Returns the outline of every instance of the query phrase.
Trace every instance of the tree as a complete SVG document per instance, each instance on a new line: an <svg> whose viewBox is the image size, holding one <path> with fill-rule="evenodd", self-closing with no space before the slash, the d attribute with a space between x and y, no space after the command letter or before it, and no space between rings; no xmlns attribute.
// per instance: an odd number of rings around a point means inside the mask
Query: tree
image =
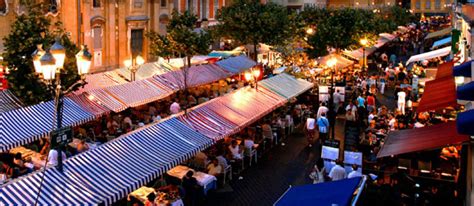
<svg viewBox="0 0 474 206"><path fill-rule="evenodd" d="M68 38L64 33L61 22L57 22L53 24L51 19L42 13L44 6L43 4L28 4L26 13L18 16L12 26L10 34L4 38L5 52L3 55L5 65L9 67L10 71L7 77L10 90L26 104L30 105L45 101L52 99L51 90L40 78L35 72L32 60L32 54L36 49L38 44L42 44L44 48L48 48L53 44L56 37L60 37L62 45L66 48L66 58L64 67L61 71L61 79L63 87L67 88L76 82L80 78L77 72L77 67L75 61L75 55L79 50Z"/></svg>
<svg viewBox="0 0 474 206"><path fill-rule="evenodd" d="M409 14L403 16L403 9L395 6L372 11L371 10L347 8L339 9L313 8L306 9L301 14L307 26L315 26L315 33L308 38L308 42L309 46L306 51L313 58L327 54L329 48L333 48L338 52L343 49L352 49L360 47L359 40L366 37L371 42L376 42L379 33L396 31L398 25L407 25L412 19Z"/></svg>
<svg viewBox="0 0 474 206"><path fill-rule="evenodd" d="M237 0L232 5L222 8L217 15L217 19L220 23L217 29L222 37L226 37L232 39L238 43L246 45L249 44L254 46L254 54L253 59L257 62L257 48L259 43L262 43L274 46L278 45L282 45L284 41L291 37L292 33L291 28L291 24L287 9L285 7L272 3L261 4L259 0Z"/></svg>
<svg viewBox="0 0 474 206"><path fill-rule="evenodd" d="M176 10L172 14L172 18L167 26L168 33L165 35L160 35L155 32L148 33L147 36L151 42L151 53L157 55L169 58L175 54L181 57L186 57L187 64L179 71L175 71L172 73L177 81L179 89L184 90L187 94L188 82L188 71L191 66L191 59L194 55L201 54L207 54L209 51L209 47L211 43L211 38L208 31L201 29L195 29L198 18L193 14L186 10L183 14L179 14Z"/></svg>

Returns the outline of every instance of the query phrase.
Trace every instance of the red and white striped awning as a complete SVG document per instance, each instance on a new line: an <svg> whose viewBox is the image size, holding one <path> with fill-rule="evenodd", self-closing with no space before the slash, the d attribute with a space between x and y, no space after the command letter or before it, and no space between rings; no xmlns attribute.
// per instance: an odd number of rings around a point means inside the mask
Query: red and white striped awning
<svg viewBox="0 0 474 206"><path fill-rule="evenodd" d="M209 83L223 79L232 75L233 74L222 69L218 66L214 64L207 64L205 65L201 65L193 66L188 69L184 69L170 72L160 75L163 79L164 78L175 85L179 85L182 88L184 88L184 78L186 75L186 82L188 87L193 87Z"/></svg>
<svg viewBox="0 0 474 206"><path fill-rule="evenodd" d="M89 96L84 94L81 94L77 95L69 95L68 97L72 100L77 104L81 106L83 109L92 114L96 117L99 117L104 114L110 113L111 110L106 107L105 106L98 103L89 99L88 97Z"/></svg>
<svg viewBox="0 0 474 206"><path fill-rule="evenodd" d="M127 109L127 105L119 100L119 99L114 97L104 89L95 89L97 90L93 90L86 92L86 95L88 99L106 107L115 112L119 112L124 110Z"/></svg>

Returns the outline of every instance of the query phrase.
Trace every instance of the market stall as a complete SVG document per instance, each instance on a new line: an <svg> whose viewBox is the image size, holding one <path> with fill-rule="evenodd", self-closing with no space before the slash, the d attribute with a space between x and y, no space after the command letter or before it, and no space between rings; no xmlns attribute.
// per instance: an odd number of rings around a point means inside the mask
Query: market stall
<svg viewBox="0 0 474 206"><path fill-rule="evenodd" d="M0 113L1 113L17 109L22 107L22 103L21 102L11 91L7 90L4 90L0 91Z"/></svg>

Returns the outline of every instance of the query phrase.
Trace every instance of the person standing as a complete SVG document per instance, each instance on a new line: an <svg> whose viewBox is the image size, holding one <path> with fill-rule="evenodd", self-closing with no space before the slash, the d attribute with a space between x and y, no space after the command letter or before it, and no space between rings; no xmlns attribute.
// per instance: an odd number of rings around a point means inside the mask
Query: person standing
<svg viewBox="0 0 474 206"><path fill-rule="evenodd" d="M317 122L319 133L319 141L320 139L321 143L325 143L324 142L328 135L329 126L329 122L327 118L326 117L326 113L322 113L320 118L318 118Z"/></svg>
<svg viewBox="0 0 474 206"><path fill-rule="evenodd" d="M197 202L198 202L199 192L199 186L196 178L194 176L193 178L194 172L191 170L186 173L187 174L183 177L182 184L182 185L185 191L185 197L184 199L185 205L190 206L198 205Z"/></svg>
<svg viewBox="0 0 474 206"><path fill-rule="evenodd" d="M323 102L319 108L318 107L317 118L318 119L320 118L322 113L326 113L330 110L326 107L326 103Z"/></svg>
<svg viewBox="0 0 474 206"><path fill-rule="evenodd" d="M343 96L344 95L340 94L340 90L336 90L336 92L334 92L333 96L334 110L337 115L338 112L340 107L343 102Z"/></svg>
<svg viewBox="0 0 474 206"><path fill-rule="evenodd" d="M313 142L314 138L314 135L316 127L316 120L314 118L308 117L306 121L305 127L307 139L308 141L308 146L311 147L312 147Z"/></svg>
<svg viewBox="0 0 474 206"><path fill-rule="evenodd" d="M343 164L341 160L336 160L336 165L332 168L331 169L328 176L330 177L332 181L335 181L345 179L347 176L345 169L342 167L342 163Z"/></svg>
<svg viewBox="0 0 474 206"><path fill-rule="evenodd" d="M401 90L397 93L398 99L397 103L398 107L398 109L404 116L405 112L406 95L406 93L402 90Z"/></svg>
<svg viewBox="0 0 474 206"><path fill-rule="evenodd" d="M354 164L352 166L352 171L348 174L347 178L351 178L360 177L363 175L358 171L358 165Z"/></svg>

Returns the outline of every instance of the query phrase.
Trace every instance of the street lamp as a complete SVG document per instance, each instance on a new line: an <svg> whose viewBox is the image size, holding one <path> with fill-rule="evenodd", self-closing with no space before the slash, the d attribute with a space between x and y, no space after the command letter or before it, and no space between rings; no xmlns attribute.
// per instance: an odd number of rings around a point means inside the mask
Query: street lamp
<svg viewBox="0 0 474 206"><path fill-rule="evenodd" d="M255 84L255 87L257 91L258 89L258 78L260 77L261 71L257 68L258 69L251 68L251 70L245 73L244 76L247 81L251 82L251 84Z"/></svg>
<svg viewBox="0 0 474 206"><path fill-rule="evenodd" d="M331 137L334 141L335 137L334 125L335 123L336 111L334 111L334 101L333 97L334 89L334 74L336 67L337 61L338 60L334 57L327 61L327 67L331 69L331 87L330 94L329 107L329 111L332 115L329 116L331 121L330 123L331 131Z"/></svg>
<svg viewBox="0 0 474 206"><path fill-rule="evenodd" d="M129 69L131 73L131 77L130 79L131 81L135 81L135 77L137 70L138 72L139 67L145 63L145 60L139 55L137 55L135 59L132 59L132 58L124 60L124 65Z"/></svg>
<svg viewBox="0 0 474 206"><path fill-rule="evenodd" d="M314 34L315 30L314 29L310 27L311 28L306 29L306 33L309 35L310 35Z"/></svg>
<svg viewBox="0 0 474 206"><path fill-rule="evenodd" d="M362 45L363 51L363 64L362 69L364 70L366 67L366 57L365 55L366 47L368 43L368 42L367 38L364 38L360 40L360 44Z"/></svg>
<svg viewBox="0 0 474 206"><path fill-rule="evenodd" d="M67 133L70 134L70 128L62 128L63 96L68 93L74 88L79 85L84 85L84 74L88 74L91 63L91 55L85 46L82 49L76 56L77 58L78 72L81 76L81 80L75 83L65 90L62 89L61 85L60 72L64 65L66 54L65 48L60 43L58 38L51 48L44 51L41 45L37 45L37 50L32 54L33 62L35 68L35 72L42 74L41 78L48 86L52 92L55 102L55 111L53 123L54 123L53 130L55 130L51 134L51 147L56 149L58 153L58 166L57 164L58 171L63 172L62 155L61 153L64 145L71 137L64 133L60 133L58 132L68 130ZM58 138L53 134L65 134Z"/></svg>

